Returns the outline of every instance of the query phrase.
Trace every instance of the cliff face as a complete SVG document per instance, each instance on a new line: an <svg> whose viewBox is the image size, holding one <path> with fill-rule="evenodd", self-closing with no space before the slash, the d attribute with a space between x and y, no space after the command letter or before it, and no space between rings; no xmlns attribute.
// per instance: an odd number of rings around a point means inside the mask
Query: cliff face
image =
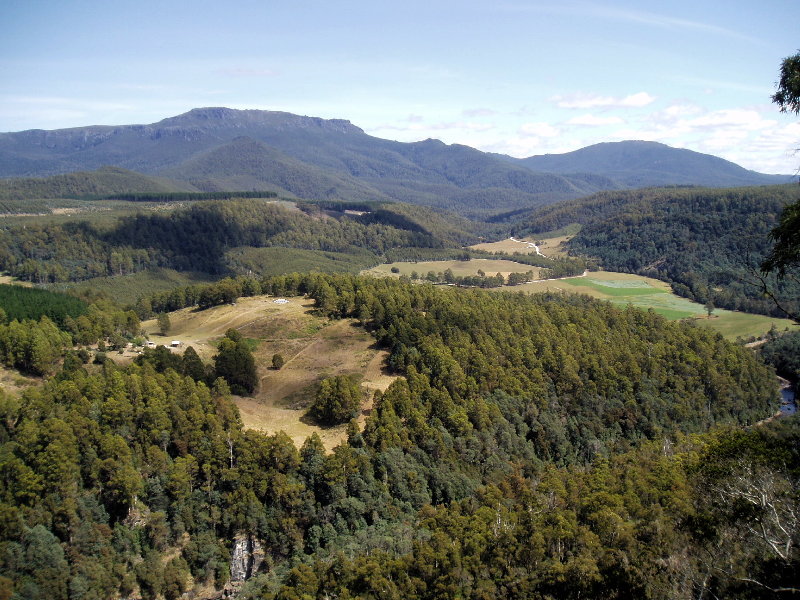
<svg viewBox="0 0 800 600"><path fill-rule="evenodd" d="M231 581L233 584L242 583L257 573L266 556L263 547L259 541L250 535L244 534L237 534L234 540L232 551L231 568Z"/></svg>

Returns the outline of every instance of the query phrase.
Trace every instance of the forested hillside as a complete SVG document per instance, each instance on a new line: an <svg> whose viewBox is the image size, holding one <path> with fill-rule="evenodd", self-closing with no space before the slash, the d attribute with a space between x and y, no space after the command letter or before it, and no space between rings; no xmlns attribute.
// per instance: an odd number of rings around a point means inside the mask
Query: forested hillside
<svg viewBox="0 0 800 600"><path fill-rule="evenodd" d="M163 267L220 274L228 271L225 254L230 249L242 247L280 247L357 255L365 265L375 264L385 252L404 248L429 249L453 248L475 240L474 236L459 228L459 221L452 222L423 208L413 211L394 205L377 206L369 215L328 214L318 205L306 204L303 211L293 210L278 203L249 199L217 202L201 202L167 213L138 214L121 218L109 224L94 225L79 218L60 224L41 224L7 225L0 229L0 268L17 277L37 283L75 281L102 276L129 274L155 267Z"/></svg>
<svg viewBox="0 0 800 600"><path fill-rule="evenodd" d="M103 196L111 194L128 192L151 193L191 191L198 191L193 187L187 184L156 177L150 177L117 167L104 167L92 172L77 172L43 178L26 178L0 179L0 208L4 201L14 201L44 198L80 198L90 196Z"/></svg>
<svg viewBox="0 0 800 600"><path fill-rule="evenodd" d="M62 372L16 399L0 393L0 513L3 523L0 551L0 589L14 597L56 599L140 594L145 598L176 598L195 583L220 587L229 579L233 539L256 540L266 556L249 588L264 598L386 597L391 598L571 598L588 597L691 598L703 590L720 597L769 597L765 589L790 586L797 566L797 527L779 532L796 505L797 428L792 426L690 437L713 426L751 424L774 411L777 400L773 376L749 350L729 344L711 331L665 320L634 309L622 310L581 297L501 295L382 279L311 274L242 282L241 291L311 295L322 315L359 318L390 353L389 366L403 376L377 397L363 431L351 424L347 443L326 455L318 438L310 437L298 452L285 434L269 436L243 429L223 381L208 387L169 368L158 374L150 362L121 369L109 361L94 369L70 358ZM768 506L747 504L746 491L735 487L742 469L753 469L770 480ZM769 535L783 536L778 554L759 533L744 528L745 519L762 518ZM742 503L744 512L727 510L730 498Z"/></svg>
<svg viewBox="0 0 800 600"><path fill-rule="evenodd" d="M599 259L604 269L636 273L657 277L671 283L675 292L701 303L711 302L717 307L783 316L773 303L764 297L756 272L772 245L769 234L776 225L784 206L797 198L797 186L773 186L756 188L737 188L722 190L699 188L658 188L621 192L610 192L536 211L513 227L520 233L535 233L557 229L571 223L580 223L584 227L567 243L570 251ZM788 278L780 282L772 276L766 283L796 311L800 288Z"/></svg>
<svg viewBox="0 0 800 600"><path fill-rule="evenodd" d="M52 223L40 223L27 220L0 228L0 269L19 278L39 284L77 282L100 277L123 276L161 268L212 275L271 275L298 271L357 272L382 262L450 259L493 256L547 269L543 274L549 277L582 274L585 264L580 260L521 255L492 255L482 251L463 249L478 240L477 232L485 227L456 215L400 203L327 201L294 203L253 198L186 202L194 197L177 194L125 194L127 200L134 202L160 196L163 201L182 201L176 209L142 211L85 222L81 214ZM263 192L244 193L245 197L270 193ZM204 195L226 194L218 191Z"/></svg>

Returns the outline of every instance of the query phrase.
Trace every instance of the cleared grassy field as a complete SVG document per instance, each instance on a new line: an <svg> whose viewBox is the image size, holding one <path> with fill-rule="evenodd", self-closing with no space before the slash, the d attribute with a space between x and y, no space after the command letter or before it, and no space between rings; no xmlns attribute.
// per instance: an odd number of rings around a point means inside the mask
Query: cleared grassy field
<svg viewBox="0 0 800 600"><path fill-rule="evenodd" d="M570 239L571 235L565 235L543 239L530 237L522 238L510 238L495 242L490 242L475 244L469 248L491 252L501 252L509 254L517 253L526 254L536 254L536 249L528 245L534 243L538 245L540 253L548 257L556 257L565 256L566 252L563 246L564 242Z"/></svg>
<svg viewBox="0 0 800 600"><path fill-rule="evenodd" d="M587 276L551 281L533 282L513 287L499 288L504 291L522 291L526 293L537 293L547 291L558 291L582 293L623 306L631 305L643 309L652 309L657 313L671 320L686 319L694 319L696 323L712 327L729 339L734 340L738 337L762 336L773 326L780 331L798 327L791 320L717 309L709 320L704 306L673 294L669 285L659 280L631 274L608 272L591 272Z"/></svg>
<svg viewBox="0 0 800 600"><path fill-rule="evenodd" d="M371 392L377 389L385 390L396 377L384 372L386 353L375 348L373 337L351 320L330 321L313 314L313 301L303 298L290 298L288 304L275 304L272 297L241 298L235 305L225 305L202 311L187 309L169 313L172 326L167 336L157 336L155 320L142 324L153 342L167 344L173 340L180 340L184 348L191 345L205 361L210 361L216 352L215 343L229 328L236 328L244 337L258 342L254 353L260 381L259 389L254 397L234 397L246 427L272 433L284 430L299 447L308 436L317 431L329 451L346 438L345 425L323 429L305 418L306 410L312 401L318 384L324 378L336 375L353 373L361 375L366 397L359 420L363 422L371 409ZM272 355L281 353L286 362L279 372L271 368Z"/></svg>
<svg viewBox="0 0 800 600"><path fill-rule="evenodd" d="M536 254L535 248L529 246L530 243L534 243L536 241L528 238L518 239L507 238L509 239L502 240L495 242L478 243L469 247L476 250L483 250L489 252L502 252L510 254L516 252L524 254Z"/></svg>
<svg viewBox="0 0 800 600"><path fill-rule="evenodd" d="M33 386L40 385L44 381L40 378L24 375L13 369L8 368L0 364L0 389L12 395L17 395L27 388Z"/></svg>
<svg viewBox="0 0 800 600"><path fill-rule="evenodd" d="M10 275L4 274L0 274L0 284L19 285L25 287L33 287L33 284L30 282L19 280L14 277Z"/></svg>
<svg viewBox="0 0 800 600"><path fill-rule="evenodd" d="M430 271L437 273L446 271L449 267L455 276L468 276L477 275L477 271L481 270L487 275L493 275L500 273L505 276L513 272L524 273L531 271L538 275L539 268L506 260L480 259L473 259L469 261L459 261L455 260L443 261L400 262L388 264L382 264L362 272L373 275L398 277L402 275L410 276L412 272L417 272L422 278ZM399 273L391 273L393 267L399 268Z"/></svg>

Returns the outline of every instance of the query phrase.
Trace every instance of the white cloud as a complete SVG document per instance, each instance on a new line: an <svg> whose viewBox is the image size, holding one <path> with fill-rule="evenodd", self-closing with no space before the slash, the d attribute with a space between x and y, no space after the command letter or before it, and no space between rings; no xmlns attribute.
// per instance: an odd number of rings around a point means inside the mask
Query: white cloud
<svg viewBox="0 0 800 600"><path fill-rule="evenodd" d="M491 109L485 108L475 108L473 109L466 109L462 111L462 115L466 117L473 117L492 116L497 114L497 111Z"/></svg>
<svg viewBox="0 0 800 600"><path fill-rule="evenodd" d="M545 122L538 122L534 123L526 123L519 127L519 134L525 136L549 138L559 136L561 132L559 129Z"/></svg>
<svg viewBox="0 0 800 600"><path fill-rule="evenodd" d="M713 129L728 128L751 131L756 130L763 129L774 126L778 123L773 120L764 119L758 111L743 109L725 109L711 112L705 115L686 121L687 126L694 128Z"/></svg>
<svg viewBox="0 0 800 600"><path fill-rule="evenodd" d="M604 117L600 117L590 114L584 114L586 115L576 116L565 122L570 125L600 126L609 125L620 124L624 122L622 118L614 116Z"/></svg>
<svg viewBox="0 0 800 600"><path fill-rule="evenodd" d="M371 133L382 131L415 132L422 134L427 133L430 138L435 132L450 131L479 132L483 132L491 130L495 128L495 124L491 123L480 123L468 121L453 121L434 123L424 123L422 118L412 115L396 124L381 124L367 129Z"/></svg>
<svg viewBox="0 0 800 600"><path fill-rule="evenodd" d="M603 96L594 94L578 94L567 96L555 96L550 99L560 108L579 109L602 108L638 108L646 106L655 101L655 97L646 92L638 92L638 93L622 97Z"/></svg>

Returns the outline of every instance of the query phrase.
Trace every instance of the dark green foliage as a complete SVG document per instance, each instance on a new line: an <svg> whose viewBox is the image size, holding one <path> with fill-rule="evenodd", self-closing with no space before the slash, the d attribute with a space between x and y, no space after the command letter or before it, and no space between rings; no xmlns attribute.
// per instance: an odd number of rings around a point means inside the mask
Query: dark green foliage
<svg viewBox="0 0 800 600"><path fill-rule="evenodd" d="M510 598L640 598L669 600L710 596L741 599L790 597L796 592L798 560L796 474L788 465L797 465L798 429L796 422L748 432L725 431L697 440L685 439L645 444L636 451L618 455L587 470L544 470L533 483L511 475L498 484L481 487L470 498L438 506L425 506L416 520L427 535L414 540L412 549L405 552L379 550L325 558L293 568L277 593L264 593L270 599L336 596L344 597L505 599ZM789 554L781 558L760 534L760 530L789 542ZM747 468L758 471L757 479L740 479ZM750 499L767 498L768 506L748 505ZM750 481L761 494L746 496ZM775 517L781 518L786 530L777 529ZM767 527L751 527L754 521Z"/></svg>
<svg viewBox="0 0 800 600"><path fill-rule="evenodd" d="M247 343L236 330L229 329L219 344L217 354L214 358L214 365L216 376L225 379L229 386L232 393L242 395L251 395L258 386L258 377L256 371L255 362L251 351Z"/></svg>
<svg viewBox="0 0 800 600"><path fill-rule="evenodd" d="M772 365L778 374L796 383L800 381L800 332L791 332L768 340L764 345L759 348L759 352L766 363Z"/></svg>
<svg viewBox="0 0 800 600"><path fill-rule="evenodd" d="M213 200L228 200L248 198L257 198L261 199L272 198L277 198L277 193L270 191L222 191L220 192L164 192L160 193L156 192L114 193L93 197L93 199L110 199L133 202L167 202Z"/></svg>
<svg viewBox="0 0 800 600"><path fill-rule="evenodd" d="M323 379L316 394L314 402L309 411L310 416L323 425L335 425L347 422L358 414L364 394L356 377L345 375L340 375L330 378Z"/></svg>
<svg viewBox="0 0 800 600"><path fill-rule="evenodd" d="M800 113L800 53L785 58L781 63L780 78L777 91L772 97L773 102L779 105L781 112L792 112L796 114Z"/></svg>
<svg viewBox="0 0 800 600"><path fill-rule="evenodd" d="M150 364L157 372L162 373L170 369L178 373L182 373L184 369L184 362L180 355L174 353L168 348L163 345L158 345L154 348L144 348L142 352L135 360L136 363L142 365L146 363ZM204 375L199 378L202 382Z"/></svg>
<svg viewBox="0 0 800 600"><path fill-rule="evenodd" d="M14 320L7 325L0 325L0 360L6 365L34 375L46 375L52 373L66 350L71 344L70 336L61 330L47 317L42 317L39 321L27 320L21 322Z"/></svg>
<svg viewBox="0 0 800 600"><path fill-rule="evenodd" d="M197 353L192 346L188 346L183 354L183 362L181 372L196 381L204 381L207 376L207 369Z"/></svg>
<svg viewBox="0 0 800 600"><path fill-rule="evenodd" d="M168 313L159 313L157 316L157 324L161 335L166 335L169 331L171 327L170 319Z"/></svg>
<svg viewBox="0 0 800 600"><path fill-rule="evenodd" d="M787 271L800 265L800 200L785 207L778 224L771 232L770 237L774 240L775 244L762 264L762 269L767 272L775 271L781 276L785 276Z"/></svg>
<svg viewBox="0 0 800 600"><path fill-rule="evenodd" d="M44 315L59 325L63 325L67 317L75 318L86 313L88 308L87 303L71 295L52 292L45 290L14 285L0 284L0 307L3 311L7 320L39 319Z"/></svg>
<svg viewBox="0 0 800 600"><path fill-rule="evenodd" d="M285 365L285 360L282 354L277 353L273 355L271 362L273 369L279 370Z"/></svg>
<svg viewBox="0 0 800 600"><path fill-rule="evenodd" d="M800 285L798 275L800 268L800 201L796 201L786 207L781 215L779 224L771 231L770 236L775 243L761 266L762 272L766 274L775 272L779 283L794 290ZM762 290L776 306L779 310L795 321L800 323L800 312L794 298L784 299L780 289L776 286L771 286L767 275L760 278Z"/></svg>

